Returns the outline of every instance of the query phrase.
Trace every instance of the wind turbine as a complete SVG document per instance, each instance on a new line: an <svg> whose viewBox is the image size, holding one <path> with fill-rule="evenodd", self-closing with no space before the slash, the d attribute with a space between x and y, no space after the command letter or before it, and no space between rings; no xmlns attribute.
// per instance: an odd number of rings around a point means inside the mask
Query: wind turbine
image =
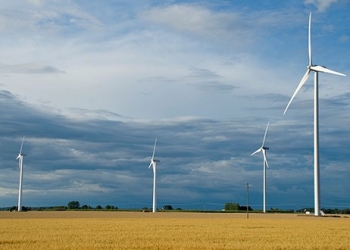
<svg viewBox="0 0 350 250"><path fill-rule="evenodd" d="M19 188L18 205L18 211L22 211L22 204L21 206L22 200L22 190L23 172L23 159L26 155L22 153L23 146L24 140L25 137L23 136L21 145L19 153L16 159L19 163L20 174L19 183Z"/></svg>
<svg viewBox="0 0 350 250"><path fill-rule="evenodd" d="M319 171L319 116L318 109L319 111L318 104L318 74L319 72L332 74L336 75L345 76L345 74L334 71L328 69L323 66L320 66L312 64L312 60L311 37L311 12L309 18L308 41L308 45L309 63L307 67L307 71L301 80L297 88L291 98L285 109L283 114L285 114L288 108L296 95L301 88L307 80L312 70L314 73L314 202L315 216L320 216L320 194Z"/></svg>
<svg viewBox="0 0 350 250"><path fill-rule="evenodd" d="M253 155L259 152L262 152L263 156L263 213L266 213L266 167L268 167L268 165L266 155L266 151L270 149L264 145L268 129L269 125L269 121L268 124L267 124L263 140L261 147L251 154L252 155Z"/></svg>
<svg viewBox="0 0 350 250"><path fill-rule="evenodd" d="M149 167L150 169L152 166L154 175L153 186L153 203L152 212L155 213L157 208L156 205L157 204L156 199L156 174L157 162L161 162L160 161L154 158L155 154L157 138L155 140L153 152L151 160Z"/></svg>

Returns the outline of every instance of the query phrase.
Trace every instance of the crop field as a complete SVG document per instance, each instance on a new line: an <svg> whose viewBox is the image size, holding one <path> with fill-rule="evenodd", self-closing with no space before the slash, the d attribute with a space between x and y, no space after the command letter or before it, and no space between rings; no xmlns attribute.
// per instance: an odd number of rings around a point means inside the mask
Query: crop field
<svg viewBox="0 0 350 250"><path fill-rule="evenodd" d="M317 217L293 214L250 214L247 220L246 214L222 213L196 213L174 212L144 213L138 212L78 211L33 212L0 212L0 249L128 249L281 249L350 249L350 218L344 217Z"/></svg>

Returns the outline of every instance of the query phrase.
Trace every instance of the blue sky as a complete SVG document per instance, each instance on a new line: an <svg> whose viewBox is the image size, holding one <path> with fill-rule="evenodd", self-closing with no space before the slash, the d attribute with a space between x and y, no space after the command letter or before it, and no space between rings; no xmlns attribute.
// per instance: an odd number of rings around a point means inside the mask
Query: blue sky
<svg viewBox="0 0 350 250"><path fill-rule="evenodd" d="M350 42L348 0L264 1L90 1L0 0L0 98L1 106L0 133L0 206L17 205L19 172L16 160L22 136L26 136L24 150L27 155L24 160L23 206L63 205L74 199L93 206L111 204L122 208L151 206L153 173L148 167L153 148L154 138L158 138L156 157L162 161L158 165L158 207L171 203L174 207L220 209L227 202L245 203L245 184L250 183L250 202L255 209L262 209L262 155L251 155L261 144L267 122L271 121L265 145L271 147L267 154L270 167L267 171L267 207L293 208L313 206L313 86L311 77L292 103L286 115L282 114L290 98L305 72L308 62L307 41L308 14L312 12L312 30L313 62L349 75ZM350 207L350 173L348 144L349 130L350 85L348 77L320 74L320 139L321 207Z"/></svg>

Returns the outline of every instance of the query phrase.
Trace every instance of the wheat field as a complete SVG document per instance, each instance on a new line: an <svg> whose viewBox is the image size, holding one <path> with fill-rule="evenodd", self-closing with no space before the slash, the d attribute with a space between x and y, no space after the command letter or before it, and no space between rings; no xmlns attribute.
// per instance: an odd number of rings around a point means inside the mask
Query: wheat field
<svg viewBox="0 0 350 250"><path fill-rule="evenodd" d="M155 213L127 212L85 211L33 212L0 212L0 249L111 249L350 249L350 219L346 217L324 217L302 216L295 214L250 214L248 220L245 214L223 213L201 213L167 212Z"/></svg>

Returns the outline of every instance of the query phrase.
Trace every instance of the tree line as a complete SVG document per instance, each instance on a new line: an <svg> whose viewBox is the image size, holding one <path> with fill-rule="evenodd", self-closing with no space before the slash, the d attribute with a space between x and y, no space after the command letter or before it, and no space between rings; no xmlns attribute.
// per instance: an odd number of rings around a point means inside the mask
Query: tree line
<svg viewBox="0 0 350 250"><path fill-rule="evenodd" d="M22 206L22 211L38 211L49 210L56 211L77 210L118 210L118 206L108 205L103 206L99 205L95 207L85 204L81 206L79 201L69 201L66 206L60 206L38 207L34 207L36 208ZM308 212L313 213L315 208L304 208L296 210L290 209L285 210L278 208L271 208L266 212L285 213L304 213ZM247 211L247 206L240 206L239 203L233 203L229 202L224 204L224 211L229 211L227 212L234 211ZM327 214L350 214L350 208L341 209L335 208L324 208L320 210ZM166 205L161 208L161 210L176 210L180 211L183 209L179 208L173 209L172 205ZM13 207L4 208L1 210L18 211L17 206L11 206ZM151 208L144 207L140 210L145 211L150 211ZM248 210L250 211L254 211L249 205Z"/></svg>
<svg viewBox="0 0 350 250"><path fill-rule="evenodd" d="M81 209L86 210L93 209L102 210L100 209L113 210L118 210L118 207L116 206L111 205L107 205L104 207L103 207L100 205L98 205L94 208L90 206L85 204L81 206L80 205L79 201L69 201L67 205L67 209L72 210L77 209Z"/></svg>
<svg viewBox="0 0 350 250"><path fill-rule="evenodd" d="M81 206L79 202L80 201L69 201L66 206L58 206L38 207L34 207L36 208L22 206L22 211L26 212L27 211L41 211L48 210L57 211L76 210L118 210L118 207L116 206L111 205L107 205L103 207L100 204L95 207L90 206L85 204ZM5 210L14 211L18 211L18 207L17 206L13 206L8 208L2 209Z"/></svg>

